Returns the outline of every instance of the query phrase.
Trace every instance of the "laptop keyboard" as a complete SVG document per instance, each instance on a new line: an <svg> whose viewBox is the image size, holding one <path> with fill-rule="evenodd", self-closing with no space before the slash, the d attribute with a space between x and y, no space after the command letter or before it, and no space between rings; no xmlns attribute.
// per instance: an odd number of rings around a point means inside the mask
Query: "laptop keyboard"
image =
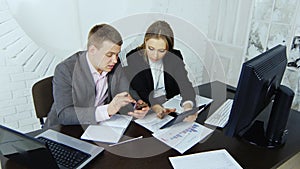
<svg viewBox="0 0 300 169"><path fill-rule="evenodd" d="M87 159L91 156L91 155L81 151L77 149L75 149L71 147L54 141L43 137L38 137L37 139L47 144L49 149L51 152L51 153L58 164L63 166L67 168L75 168L79 166L81 164Z"/></svg>

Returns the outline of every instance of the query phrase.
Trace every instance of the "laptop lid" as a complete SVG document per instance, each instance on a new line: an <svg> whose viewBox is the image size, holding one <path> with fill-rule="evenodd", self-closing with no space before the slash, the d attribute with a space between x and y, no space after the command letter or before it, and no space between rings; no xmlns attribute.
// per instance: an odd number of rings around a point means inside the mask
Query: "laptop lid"
<svg viewBox="0 0 300 169"><path fill-rule="evenodd" d="M44 137L57 142L74 148L84 152L91 155L90 157L79 166L76 168L81 168L84 166L93 159L104 150L104 148L87 142L70 136L60 133L51 129L49 129L44 132L36 136L36 138L40 137Z"/></svg>
<svg viewBox="0 0 300 169"><path fill-rule="evenodd" d="M35 169L40 168L55 169L59 167L45 144L32 137L28 136L24 134L8 128L4 126L0 125L0 154L8 159L5 165L9 165L9 163L17 163L22 166Z"/></svg>
<svg viewBox="0 0 300 169"><path fill-rule="evenodd" d="M58 166L50 151L47 146L42 142L35 138L19 132L8 128L4 126L0 125L0 154L7 158L8 158L8 162L14 163L18 163L29 168L37 169L43 168L50 169L63 168L63 166ZM37 137L44 137L49 139L66 145L82 151L86 153L92 155L80 165L76 168L81 168L84 166L104 150L104 148L95 145L66 135L50 129L36 136Z"/></svg>

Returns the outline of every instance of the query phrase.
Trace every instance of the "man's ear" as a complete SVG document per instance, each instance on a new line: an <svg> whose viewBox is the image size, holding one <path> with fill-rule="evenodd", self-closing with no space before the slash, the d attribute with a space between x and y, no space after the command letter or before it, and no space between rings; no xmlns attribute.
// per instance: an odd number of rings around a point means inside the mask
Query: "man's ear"
<svg viewBox="0 0 300 169"><path fill-rule="evenodd" d="M92 46L89 46L88 51L91 55L95 55L95 54L97 50L97 49L94 45L90 45Z"/></svg>

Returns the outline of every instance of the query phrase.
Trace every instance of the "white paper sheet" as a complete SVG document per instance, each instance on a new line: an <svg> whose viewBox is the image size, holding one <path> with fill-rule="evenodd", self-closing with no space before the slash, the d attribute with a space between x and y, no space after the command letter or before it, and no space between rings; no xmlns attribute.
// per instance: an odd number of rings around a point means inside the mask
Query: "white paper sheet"
<svg viewBox="0 0 300 169"><path fill-rule="evenodd" d="M132 119L134 117L126 115L114 114L116 115L114 115L108 120L100 122L100 125L102 125L114 127L127 128L127 127Z"/></svg>
<svg viewBox="0 0 300 169"><path fill-rule="evenodd" d="M113 116L108 120L102 122L98 125L89 125L81 137L81 139L96 141L110 143L117 143L123 135L131 120L132 120L132 116L122 115L117 114Z"/></svg>
<svg viewBox="0 0 300 169"><path fill-rule="evenodd" d="M214 131L204 126L194 122L193 123L185 122L181 122L164 129L159 130L154 133L153 132L153 136L164 143L173 148L182 154L183 153L199 142L201 141Z"/></svg>
<svg viewBox="0 0 300 169"><path fill-rule="evenodd" d="M124 128L114 127L99 125L89 125L81 137L81 139L96 141L110 143L116 143L119 141L123 134L125 129Z"/></svg>
<svg viewBox="0 0 300 169"><path fill-rule="evenodd" d="M156 115L156 113L148 113L144 118L135 120L136 123L140 125L153 132L156 132L161 127L165 124L172 120L174 117L167 115L162 119L158 118Z"/></svg>
<svg viewBox="0 0 300 169"><path fill-rule="evenodd" d="M224 148L220 150L216 150L212 151L193 154L182 156L173 157L169 157L169 159L174 169L186 169L190 168L197 169L242 169L242 168Z"/></svg>
<svg viewBox="0 0 300 169"><path fill-rule="evenodd" d="M182 113L183 112L183 108L180 105L180 101L181 103L182 97L179 95L177 95L175 96L164 103L163 106L166 108L176 108L176 112L178 113ZM213 101L212 99L198 95L197 94L195 99L196 101L196 107L198 107L204 104L208 105L209 104Z"/></svg>

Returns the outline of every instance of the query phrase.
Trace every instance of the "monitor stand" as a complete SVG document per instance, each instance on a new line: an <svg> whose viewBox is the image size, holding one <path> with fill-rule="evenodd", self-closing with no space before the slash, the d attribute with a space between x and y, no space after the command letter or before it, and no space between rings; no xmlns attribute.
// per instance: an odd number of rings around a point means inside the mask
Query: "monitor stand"
<svg viewBox="0 0 300 169"><path fill-rule="evenodd" d="M240 136L242 140L243 140L251 144L262 147L271 148L279 147L285 144L285 138L284 136L281 140L280 138L280 142L274 142L269 139L266 137L266 133L264 127L264 122L262 121L256 120L253 124L244 134Z"/></svg>
<svg viewBox="0 0 300 169"><path fill-rule="evenodd" d="M285 144L287 132L286 126L288 119L290 110L294 95L294 92L289 88L285 86L280 85L275 96L274 103L273 102L271 113L268 120L268 125L266 131L264 128L264 122L256 120L248 130L241 135L243 139L252 144L264 147L271 148L279 147Z"/></svg>

